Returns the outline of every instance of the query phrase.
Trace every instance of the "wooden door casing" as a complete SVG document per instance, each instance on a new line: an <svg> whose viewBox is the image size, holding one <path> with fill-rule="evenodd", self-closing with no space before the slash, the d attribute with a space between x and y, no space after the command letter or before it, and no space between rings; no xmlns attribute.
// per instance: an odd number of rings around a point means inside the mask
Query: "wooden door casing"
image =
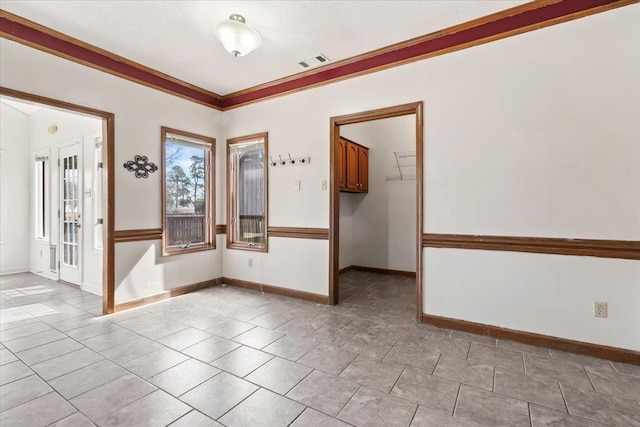
<svg viewBox="0 0 640 427"><path fill-rule="evenodd" d="M338 167L339 186L340 190L346 189L346 184L347 166L346 159L347 141L342 138L341 137L339 143L338 164L337 169Z"/></svg>

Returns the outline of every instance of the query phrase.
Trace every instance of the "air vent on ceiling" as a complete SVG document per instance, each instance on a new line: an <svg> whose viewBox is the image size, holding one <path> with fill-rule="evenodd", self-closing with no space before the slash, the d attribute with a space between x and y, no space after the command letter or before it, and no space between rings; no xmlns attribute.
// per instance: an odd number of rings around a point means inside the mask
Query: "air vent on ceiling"
<svg viewBox="0 0 640 427"><path fill-rule="evenodd" d="M319 65L326 63L330 61L324 54L321 54L317 55L299 62L299 64L305 68L312 68Z"/></svg>

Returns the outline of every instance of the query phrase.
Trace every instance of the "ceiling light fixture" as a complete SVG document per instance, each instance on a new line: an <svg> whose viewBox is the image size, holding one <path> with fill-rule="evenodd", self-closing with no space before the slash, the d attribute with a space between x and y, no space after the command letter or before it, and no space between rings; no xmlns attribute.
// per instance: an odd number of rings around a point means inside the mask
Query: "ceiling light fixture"
<svg viewBox="0 0 640 427"><path fill-rule="evenodd" d="M227 51L236 57L244 56L258 49L261 45L262 41L260 36L256 30L246 24L243 16L238 14L234 14L229 17L229 20L221 22L216 26L215 31L216 37L220 40Z"/></svg>

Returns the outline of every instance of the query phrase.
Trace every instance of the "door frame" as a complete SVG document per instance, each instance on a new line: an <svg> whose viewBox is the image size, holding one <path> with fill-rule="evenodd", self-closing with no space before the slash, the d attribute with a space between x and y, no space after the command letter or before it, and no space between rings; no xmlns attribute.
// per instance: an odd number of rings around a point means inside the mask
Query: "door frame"
<svg viewBox="0 0 640 427"><path fill-rule="evenodd" d="M339 152L340 126L402 116L415 114L416 146L416 220L416 318L418 322L422 322L422 261L423 205L423 101L406 104L334 117L330 117L330 184L329 239L329 301L331 305L336 305L339 301L339 241L340 193L337 168Z"/></svg>
<svg viewBox="0 0 640 427"><path fill-rule="evenodd" d="M114 122L115 114L66 102L0 86L0 95L46 105L55 108L74 112L95 117L102 119L103 149L103 192L102 196L103 210L103 261L102 288L103 314L109 314L114 312L115 300L115 242L114 238L115 198L115 184L114 179L115 167L114 163L115 141L115 127Z"/></svg>

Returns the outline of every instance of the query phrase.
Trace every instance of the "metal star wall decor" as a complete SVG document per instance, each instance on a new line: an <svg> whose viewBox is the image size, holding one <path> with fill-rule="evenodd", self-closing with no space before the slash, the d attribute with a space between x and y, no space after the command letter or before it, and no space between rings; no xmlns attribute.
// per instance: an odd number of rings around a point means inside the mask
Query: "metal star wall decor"
<svg viewBox="0 0 640 427"><path fill-rule="evenodd" d="M135 172L135 178L149 178L149 173L153 173L158 170L158 166L153 163L148 161L148 156L135 155L133 161L128 161L123 165L128 171Z"/></svg>

